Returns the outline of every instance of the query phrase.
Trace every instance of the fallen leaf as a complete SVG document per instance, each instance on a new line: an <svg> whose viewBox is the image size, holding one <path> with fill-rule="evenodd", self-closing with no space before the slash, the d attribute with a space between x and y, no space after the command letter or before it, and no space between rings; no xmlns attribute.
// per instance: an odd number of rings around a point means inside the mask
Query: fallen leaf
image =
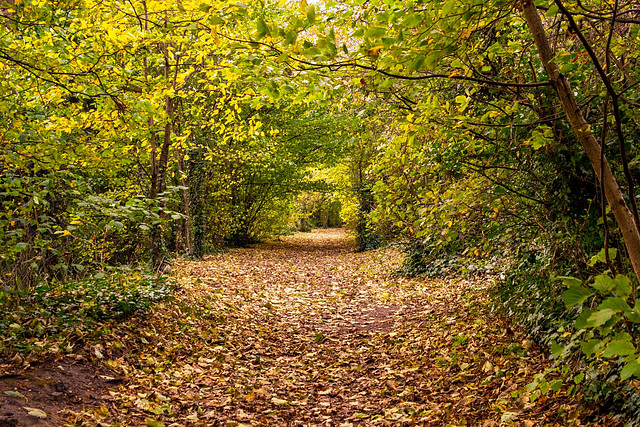
<svg viewBox="0 0 640 427"><path fill-rule="evenodd" d="M504 412L501 417L501 422L504 423L511 424L509 423L514 423L517 419L520 413L516 412Z"/></svg>
<svg viewBox="0 0 640 427"><path fill-rule="evenodd" d="M17 391L9 390L4 392L4 393L9 396L12 397L26 398L23 394Z"/></svg>
<svg viewBox="0 0 640 427"><path fill-rule="evenodd" d="M272 403L278 405L287 405L289 402L286 400L281 399L274 397L271 400Z"/></svg>
<svg viewBox="0 0 640 427"><path fill-rule="evenodd" d="M28 415L34 417L41 419L43 419L47 418L47 414L43 411L39 409L35 408L27 407L23 407L24 409L28 411Z"/></svg>

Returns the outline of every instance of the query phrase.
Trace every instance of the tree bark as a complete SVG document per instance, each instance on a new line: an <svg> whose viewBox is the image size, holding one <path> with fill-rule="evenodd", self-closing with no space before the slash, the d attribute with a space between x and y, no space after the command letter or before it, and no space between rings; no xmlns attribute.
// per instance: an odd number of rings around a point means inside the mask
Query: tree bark
<svg viewBox="0 0 640 427"><path fill-rule="evenodd" d="M178 169L180 176L180 183L183 188L182 190L183 208L185 217L183 221L182 233L188 256L193 256L194 251L193 247L193 243L191 235L192 219L191 220L189 193L188 184L185 177L184 162L184 155L181 150L177 150L176 153Z"/></svg>
<svg viewBox="0 0 640 427"><path fill-rule="evenodd" d="M634 217L625 200L621 189L605 157L601 159L600 146L577 103L572 89L564 75L559 72L559 68L552 60L555 55L551 48L544 26L533 0L522 0L521 3L525 19L539 52L540 57L550 81L558 95L561 106L571 127L588 157L596 176L603 183L606 198L616 221L622 233L631 263L636 276L640 279L640 234L634 221ZM630 194L630 198L636 195Z"/></svg>

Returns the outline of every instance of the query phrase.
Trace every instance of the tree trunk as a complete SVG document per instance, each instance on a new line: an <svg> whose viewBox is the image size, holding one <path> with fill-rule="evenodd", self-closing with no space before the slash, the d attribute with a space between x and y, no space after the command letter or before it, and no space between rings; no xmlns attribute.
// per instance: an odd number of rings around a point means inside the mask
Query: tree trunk
<svg viewBox="0 0 640 427"><path fill-rule="evenodd" d="M559 71L558 65L551 61L555 55L551 48L541 19L533 0L521 0L524 15L539 52L540 57L551 82L559 97L560 103L570 125L589 159L596 176L604 185L605 194L619 228L622 232L631 263L636 276L640 279L640 234L635 224L633 214L627 205L620 187L605 157L601 165L600 156L601 148L584 117L576 101L575 97L568 81ZM630 193L629 197L636 197Z"/></svg>
<svg viewBox="0 0 640 427"><path fill-rule="evenodd" d="M183 225L182 230L185 248L189 256L193 256L194 250L191 235L192 220L191 219L189 193L188 184L186 180L184 166L184 155L180 149L176 151L178 170L180 177L180 181L182 188L183 209L185 217L182 224Z"/></svg>

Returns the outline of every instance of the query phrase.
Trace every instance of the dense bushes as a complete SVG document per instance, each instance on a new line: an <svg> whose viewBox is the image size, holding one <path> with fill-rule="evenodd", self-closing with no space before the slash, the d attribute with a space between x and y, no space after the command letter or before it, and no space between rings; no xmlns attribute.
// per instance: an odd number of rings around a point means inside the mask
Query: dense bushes
<svg viewBox="0 0 640 427"><path fill-rule="evenodd" d="M0 183L3 199L3 210L0 225L0 237L5 243L0 250L0 278L5 287L26 289L50 280L66 281L90 275L108 266L135 262L144 259L148 249L144 243L146 231L157 225L162 215L178 217L176 213L167 210L153 201L121 188L107 187L100 191L101 183L99 177L91 177L75 170L61 170L56 172L43 172L29 175L24 172L5 171ZM156 201L166 203L166 197Z"/></svg>
<svg viewBox="0 0 640 427"><path fill-rule="evenodd" d="M68 282L52 281L18 293L0 291L0 335L3 339L0 343L0 356L13 357L16 351L24 357L28 355L34 356L40 353L55 352L72 352L77 341L82 341L84 337L109 332L101 330L102 326L112 321L121 321L135 314L141 314L150 308L152 303L166 298L171 294L173 287L166 277L150 276L137 271L121 270L78 281Z"/></svg>

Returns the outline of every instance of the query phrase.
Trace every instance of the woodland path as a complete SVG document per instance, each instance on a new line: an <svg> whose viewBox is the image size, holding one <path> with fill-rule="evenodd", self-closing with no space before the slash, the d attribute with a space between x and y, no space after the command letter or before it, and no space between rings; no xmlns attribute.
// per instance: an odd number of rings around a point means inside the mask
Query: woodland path
<svg viewBox="0 0 640 427"><path fill-rule="evenodd" d="M485 281L405 279L390 276L401 257L391 249L356 254L351 243L342 230L317 230L246 249L236 249L201 260L177 264L174 274L181 286L202 303L201 308L213 318L214 329L197 322L183 334L201 337L201 343L192 348L189 356L174 355L170 366L162 361L173 357L148 357L146 364L156 366L153 375L139 376L140 390L130 399L132 413L141 408L156 410L164 402L172 402L174 417L157 417L167 423L180 414L197 423L232 426L264 424L271 425L498 425L506 423L529 426L557 421L570 415L571 407L544 397L532 405L523 389L545 357L535 352L529 353L499 320L488 316ZM164 335L156 346L182 346L186 337ZM121 404L131 392L131 385L116 396ZM142 388L153 392L140 394Z"/></svg>
<svg viewBox="0 0 640 427"><path fill-rule="evenodd" d="M5 403L4 411L19 417L17 425L64 425L133 425L161 426L210 425L231 427L254 425L292 426L409 425L445 426L546 425L587 425L584 409L579 411L564 389L552 396L543 396L532 404L524 387L549 359L490 312L487 280L404 278L392 277L402 257L391 248L355 254L352 243L342 230L319 230L285 237L281 240L209 256L205 260L175 262L171 276L176 285L174 297L156 304L149 313L106 325L99 340L86 340L81 349L13 377L0 374L0 388L20 391L25 399L1 395ZM49 416L40 420L26 416L26 407L42 408ZM16 425L5 416L0 425Z"/></svg>

